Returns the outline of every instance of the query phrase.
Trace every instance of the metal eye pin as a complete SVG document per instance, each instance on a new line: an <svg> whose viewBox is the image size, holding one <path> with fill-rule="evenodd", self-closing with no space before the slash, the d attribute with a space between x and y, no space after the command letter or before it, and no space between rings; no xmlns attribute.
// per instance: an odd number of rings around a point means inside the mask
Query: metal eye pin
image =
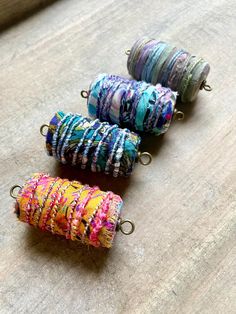
<svg viewBox="0 0 236 314"><path fill-rule="evenodd" d="M150 153L146 152L138 152L138 163L139 161L142 165L146 166L149 165L152 161L152 155Z"/></svg>
<svg viewBox="0 0 236 314"><path fill-rule="evenodd" d="M208 81L204 80L201 85L200 88L200 90L204 89L206 91L212 91L212 87L210 85L206 84L207 82Z"/></svg>
<svg viewBox="0 0 236 314"><path fill-rule="evenodd" d="M89 96L89 91L83 90L82 89L81 93L80 93L82 98L87 99Z"/></svg>
<svg viewBox="0 0 236 314"><path fill-rule="evenodd" d="M173 120L175 121L179 121L184 120L185 115L184 114L183 112L178 110L179 109L174 109Z"/></svg>
<svg viewBox="0 0 236 314"><path fill-rule="evenodd" d="M22 188L23 187L19 185L15 185L11 187L10 192L10 196L15 199L16 199L19 192Z"/></svg>
<svg viewBox="0 0 236 314"><path fill-rule="evenodd" d="M47 136L48 128L49 130L49 125L45 124L43 124L40 128L40 132L42 136L46 137Z"/></svg>
<svg viewBox="0 0 236 314"><path fill-rule="evenodd" d="M128 219L122 220L124 219L119 218L119 220L118 220L116 229L117 231L121 231L124 235L129 235L133 233L135 229L135 225L134 222ZM125 226L129 225L129 229L127 230L126 231Z"/></svg>

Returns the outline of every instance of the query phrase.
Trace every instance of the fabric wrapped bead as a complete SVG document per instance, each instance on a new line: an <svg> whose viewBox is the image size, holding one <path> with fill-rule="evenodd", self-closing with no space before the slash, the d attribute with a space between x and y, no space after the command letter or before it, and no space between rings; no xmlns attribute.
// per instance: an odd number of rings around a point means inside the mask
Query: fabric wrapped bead
<svg viewBox="0 0 236 314"><path fill-rule="evenodd" d="M102 121L107 121L110 123L117 124L122 127L126 127L132 130L139 132L151 133L158 135L165 133L168 129L171 123L176 101L177 93L173 92L168 88L164 88L159 84L155 86L144 82L138 82L134 80L129 80L119 76L104 74L100 74L91 84L89 89L87 102L89 115L93 118L98 118Z"/></svg>
<svg viewBox="0 0 236 314"><path fill-rule="evenodd" d="M121 176L126 176L132 173L134 165L138 158L138 149L140 142L140 137L127 129L121 129L116 125L111 125L106 122L100 122L98 119L93 121L78 114L66 114L62 112L57 112L50 122L46 138L46 147L49 155L54 157L63 163L68 163L74 165L80 165L82 169L89 168L94 172L99 171L107 173L113 173L114 177Z"/></svg>
<svg viewBox="0 0 236 314"><path fill-rule="evenodd" d="M159 83L163 86L171 88L173 90L178 92L182 102L189 102L195 99L199 91L204 85L210 70L209 64L202 58L192 55L184 49L178 49L174 46L168 43L144 37L135 42L129 54L127 64L128 71L131 76L137 80L141 80L150 83L155 84Z"/></svg>
<svg viewBox="0 0 236 314"><path fill-rule="evenodd" d="M91 187L84 185L77 181L70 181L66 179L53 178L46 174L40 173L36 173L29 179L25 183L17 195L15 206L15 211L20 221L25 222L33 226L51 233L60 235L72 240L79 241L85 244L97 247L102 247L111 248L120 216L123 202L119 196L111 192L103 192L97 187Z"/></svg>

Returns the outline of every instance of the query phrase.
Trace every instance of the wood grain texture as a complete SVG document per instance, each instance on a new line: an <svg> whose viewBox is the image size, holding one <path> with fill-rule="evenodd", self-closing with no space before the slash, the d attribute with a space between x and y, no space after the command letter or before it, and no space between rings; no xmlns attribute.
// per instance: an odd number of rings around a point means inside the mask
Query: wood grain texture
<svg viewBox="0 0 236 314"><path fill-rule="evenodd" d="M70 0L60 1L1 34L0 43L0 60L1 148L0 164L1 170L0 287L0 313L215 313L236 313L236 196L236 149L235 61L236 41L235 19L236 5L235 0L197 1L121 1ZM173 123L168 133L162 138L146 138L142 146L154 155L153 163L148 167L137 166L131 178L116 180L102 175L95 175L60 165L46 155L44 148L44 140L39 133L40 124L47 123L57 109L87 114L85 101L80 97L80 89L86 89L97 73L106 72L127 76L125 49L129 48L137 38L146 35L169 41L203 57L212 65L209 81L213 88L211 93L201 92L196 102L182 107L186 114L184 123ZM125 202L124 216L136 221L136 233L130 236L117 235L114 247L109 251L87 248L33 229L17 221L12 210L12 200L9 196L9 189L13 184L22 183L32 172L45 171L57 176L79 179L84 183L97 184L103 189L109 189L121 194Z"/></svg>

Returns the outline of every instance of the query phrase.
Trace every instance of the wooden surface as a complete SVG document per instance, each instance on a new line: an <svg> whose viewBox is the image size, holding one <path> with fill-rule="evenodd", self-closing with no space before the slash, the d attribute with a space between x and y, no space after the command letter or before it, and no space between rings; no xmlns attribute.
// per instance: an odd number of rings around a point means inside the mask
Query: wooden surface
<svg viewBox="0 0 236 314"><path fill-rule="evenodd" d="M87 1L70 0L57 2L44 10L2 33L0 40L1 168L0 289L0 313L236 313L236 213L235 209L236 153L235 57L236 45L235 15L236 5L235 0L197 1ZM153 153L154 157L153 163L148 167L137 165L134 174L128 179L115 180L102 174L96 176L61 165L45 154L44 140L39 133L40 124L47 123L57 109L87 114L86 103L80 96L80 90L88 88L89 83L98 73L105 72L127 76L125 49L129 48L137 38L146 35L171 42L203 57L211 63L211 72L208 81L214 89L211 93L202 91L195 103L182 106L187 116L183 123L173 123L168 133L162 138L146 138L142 147ZM126 236L118 233L113 247L110 251L88 248L38 231L18 221L13 213L13 200L8 196L11 185L22 183L32 172L46 171L53 175L78 179L85 183L98 184L103 189L110 189L122 195L125 203L123 215L137 222L134 235Z"/></svg>

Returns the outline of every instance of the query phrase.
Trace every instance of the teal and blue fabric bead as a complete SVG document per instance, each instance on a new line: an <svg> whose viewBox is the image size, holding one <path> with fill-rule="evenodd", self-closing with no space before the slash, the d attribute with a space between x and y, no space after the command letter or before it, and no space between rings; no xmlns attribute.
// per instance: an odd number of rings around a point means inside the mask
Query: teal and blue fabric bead
<svg viewBox="0 0 236 314"><path fill-rule="evenodd" d="M88 168L94 172L101 171L116 176L127 176L131 173L138 158L138 150L140 142L140 137L136 134L127 129L122 129L115 125L111 125L106 122L101 122L97 119L93 120L83 117L82 115L69 113L67 115L59 110L54 116L50 122L46 138L46 147L49 155L54 157L63 163L68 163L75 166L79 166L83 169Z"/></svg>
<svg viewBox="0 0 236 314"><path fill-rule="evenodd" d="M141 81L129 80L119 76L104 74L100 74L92 83L89 88L87 104L89 114L93 119L97 118L101 121L107 121L113 124L117 124L121 127L130 129L136 131L136 132L151 133L158 135L165 133L168 129L172 120L176 102L177 93L168 88L164 88L160 84L154 85Z"/></svg>

